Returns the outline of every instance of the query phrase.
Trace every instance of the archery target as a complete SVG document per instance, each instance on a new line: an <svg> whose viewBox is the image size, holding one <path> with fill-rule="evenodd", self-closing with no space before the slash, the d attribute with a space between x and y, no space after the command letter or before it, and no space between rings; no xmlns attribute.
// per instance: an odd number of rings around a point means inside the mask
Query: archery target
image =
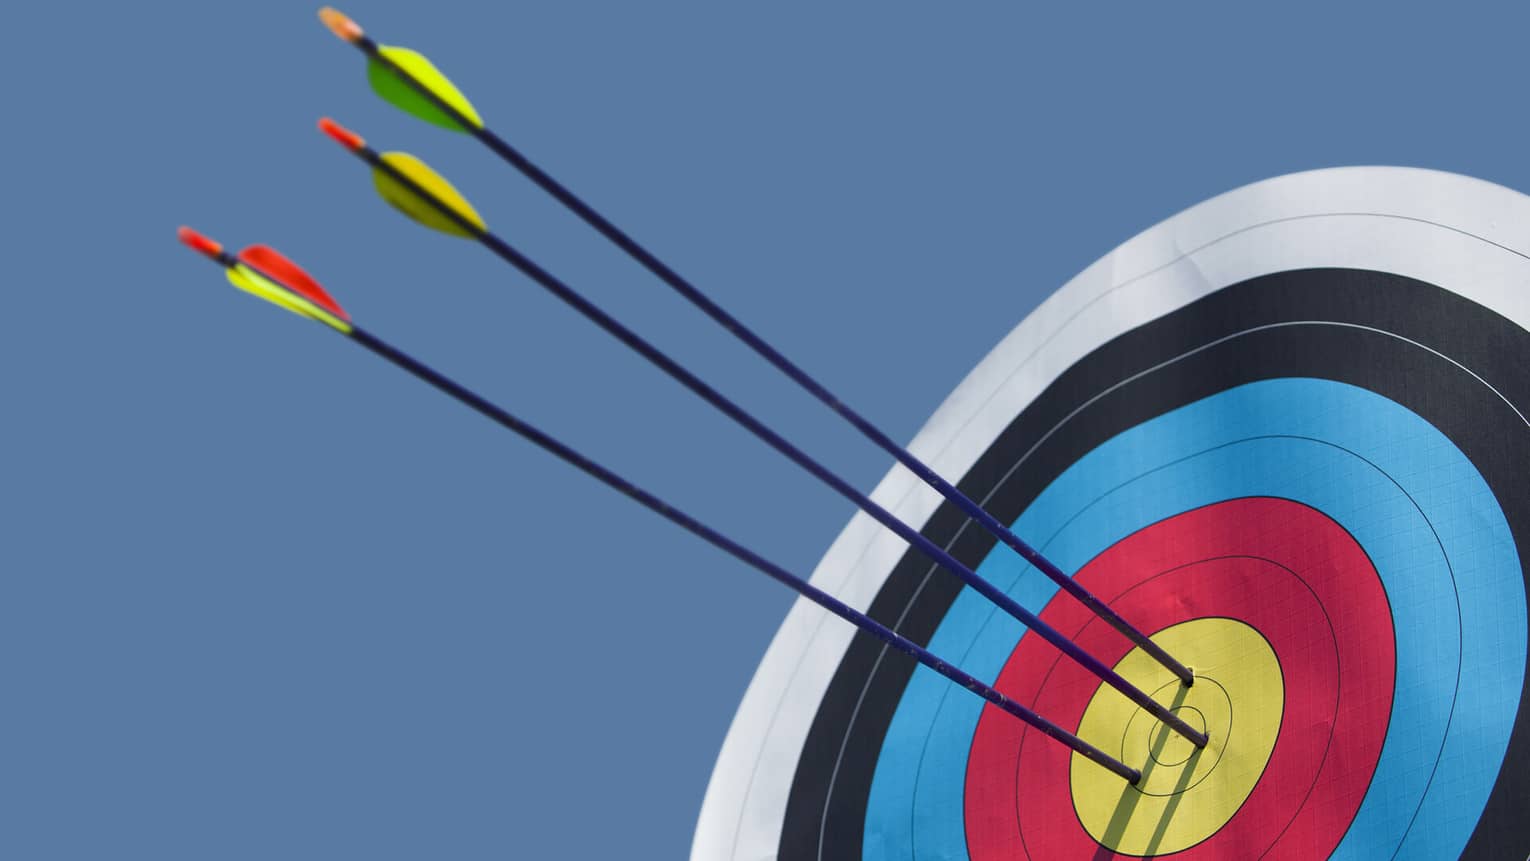
<svg viewBox="0 0 1530 861"><path fill-rule="evenodd" d="M1523 858L1530 854L1530 709L1526 708L1526 556L1530 541L1530 197L1471 179L1409 168L1350 168L1279 177L1205 202L1133 239L1074 279L1034 312L969 375L916 438L911 449L1198 673L1188 689L908 473L895 468L873 497L1187 720L1206 729L1213 740L1199 752L864 516L855 517L815 571L813 581L1144 773L1135 788L802 600L790 612L747 692L713 773L692 850L695 859L1306 858Z"/></svg>

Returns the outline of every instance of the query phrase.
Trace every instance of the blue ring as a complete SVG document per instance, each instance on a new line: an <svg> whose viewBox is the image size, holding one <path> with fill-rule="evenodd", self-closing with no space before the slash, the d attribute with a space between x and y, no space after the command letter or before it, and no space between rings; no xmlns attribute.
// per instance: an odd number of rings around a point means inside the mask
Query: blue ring
<svg viewBox="0 0 1530 861"><path fill-rule="evenodd" d="M1376 565L1392 607L1397 640L1397 683L1387 738L1371 786L1334 858L1456 858L1469 839L1501 767L1520 699L1526 659L1525 584L1510 529L1491 491L1470 461L1431 424L1389 399L1348 384L1316 379L1279 379L1236 387L1124 431L1078 460L1044 491L1013 525L1021 536L1049 536L1042 551L1066 570L1076 570L1112 544L1146 526L1196 507L1257 494L1288 498L1321 510L1353 535ZM922 668L910 680L885 737L868 800L863 852L867 858L967 858L964 828L964 767L983 703ZM965 589L936 630L929 648L992 683L1024 629ZM1002 548L986 557L978 571L1032 609L1045 607L1057 587Z"/></svg>

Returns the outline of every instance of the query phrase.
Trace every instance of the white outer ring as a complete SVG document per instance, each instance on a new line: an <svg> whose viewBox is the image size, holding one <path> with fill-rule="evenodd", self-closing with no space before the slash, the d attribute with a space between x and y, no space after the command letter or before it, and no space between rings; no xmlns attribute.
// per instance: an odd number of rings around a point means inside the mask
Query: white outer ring
<svg viewBox="0 0 1530 861"><path fill-rule="evenodd" d="M940 406L908 448L948 479L962 476L1027 405L1065 370L1107 341L1226 286L1272 272L1315 267L1347 267L1389 272L1425 281L1476 302L1530 330L1530 197L1504 187L1454 174L1410 168L1356 167L1303 172L1254 183L1203 202L1137 235L1083 271L1041 304L990 352ZM791 782L818 707L855 631L804 599L797 600L779 629L742 700L711 776L693 841L692 861L775 859ZM868 606L908 546L863 513L856 514L816 567L811 582L859 608ZM942 499L904 468L895 466L872 492L872 498L909 524L924 525Z"/></svg>

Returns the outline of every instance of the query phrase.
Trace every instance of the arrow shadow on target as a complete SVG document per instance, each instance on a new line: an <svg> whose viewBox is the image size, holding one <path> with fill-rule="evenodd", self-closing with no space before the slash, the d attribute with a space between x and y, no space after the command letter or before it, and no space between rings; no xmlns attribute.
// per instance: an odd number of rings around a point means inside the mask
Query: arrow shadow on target
<svg viewBox="0 0 1530 861"><path fill-rule="evenodd" d="M1146 858L1154 857L1176 813L1200 758L1208 748L1195 748L1189 757L1181 764L1182 772L1176 784L1141 857ZM1120 845L1122 838L1143 795L1136 785L1127 784L1124 788L1093 861L1103 861L1117 856L1110 847ZM1173 736L1169 727L1160 722L1150 746L1150 754L1141 769L1139 784L1145 784L1153 770L1158 767L1160 757ZM1189 690L1188 686L1180 685L1176 687L1174 702L1168 707L1172 713L1183 705Z"/></svg>

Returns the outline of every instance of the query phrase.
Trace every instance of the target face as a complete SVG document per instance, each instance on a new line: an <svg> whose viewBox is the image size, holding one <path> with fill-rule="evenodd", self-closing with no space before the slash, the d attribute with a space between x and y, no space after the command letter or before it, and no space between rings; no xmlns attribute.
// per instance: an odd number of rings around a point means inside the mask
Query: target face
<svg viewBox="0 0 1530 861"><path fill-rule="evenodd" d="M1526 707L1526 551L1530 542L1530 197L1463 177L1401 168L1324 170L1270 180L1206 202L1133 239L1073 280L1021 324L962 384L916 439L911 449L1197 673L1189 689L911 476L897 469L875 491L877 500L1212 738L1199 752L935 565L858 515L829 551L812 580L1136 769L1144 778L1134 787L803 601L791 610L742 703L709 786L692 853L696 859L1332 858L1524 858L1530 855L1530 712Z"/></svg>

